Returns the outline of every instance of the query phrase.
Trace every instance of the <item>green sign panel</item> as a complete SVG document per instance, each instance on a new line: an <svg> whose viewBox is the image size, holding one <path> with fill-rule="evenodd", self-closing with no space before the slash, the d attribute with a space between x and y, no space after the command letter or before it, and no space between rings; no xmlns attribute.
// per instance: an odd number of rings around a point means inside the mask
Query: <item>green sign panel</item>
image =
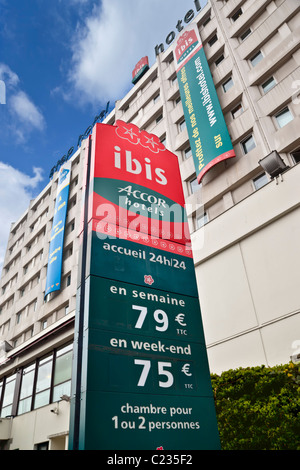
<svg viewBox="0 0 300 470"><path fill-rule="evenodd" d="M129 332L148 337L157 336L161 339L198 342L204 346L205 342L202 325L198 298L168 291L160 290L144 285L139 285L93 276L89 276L86 282L86 292L89 299L89 307L86 311L85 319L85 329L89 328L115 332L120 334Z"/></svg>
<svg viewBox="0 0 300 470"><path fill-rule="evenodd" d="M97 231L98 222L94 221L89 224L87 273L90 274L128 282L135 284L139 284L172 292L176 292L197 297L197 288L191 249L181 245L151 237L146 237L141 234L136 234L135 242L132 231L125 239L121 234L128 231L118 227L120 237L109 236L101 231ZM107 230L111 229L113 234L115 226L109 226Z"/></svg>
<svg viewBox="0 0 300 470"><path fill-rule="evenodd" d="M124 180L117 181L116 175L121 166L120 160L111 172L102 169L98 160L103 156L102 150L97 149L98 132L107 131L104 124L93 133L92 144L90 189L87 184L87 210L82 232L81 269L78 285L73 371L73 389L71 407L70 449L89 450L180 450L219 449L220 445L204 335L191 247L186 241L190 237L179 237L180 242L175 241L174 232L165 238L151 234L151 221L167 221L164 217L151 216L149 200L138 231L124 220L124 210L132 215L131 209L117 196L119 189L130 185L132 194L163 201L167 210L168 202L179 201L181 217L173 221L176 228L187 223L182 204L181 182L179 173L172 163L177 164L177 157L153 146L154 159L146 144L152 136L132 136L134 149L127 142L121 150L122 140L98 140L106 145L106 165L116 160L116 148L119 156L123 149L130 161L123 173ZM122 123L121 139L126 140L126 126ZM142 167L138 161L146 161L147 165L143 180ZM128 125L129 136L136 130L135 126ZM109 136L115 134L115 129L107 125ZM159 171L155 170L155 161L159 162ZM139 137L145 145L137 146ZM107 216L112 214L117 217L113 220Z"/></svg>
<svg viewBox="0 0 300 470"><path fill-rule="evenodd" d="M235 156L231 141L208 64L204 51L199 33L197 24L193 23L184 29L175 41L174 52L175 63L181 99L190 143L194 161L198 182L200 183L206 172L219 163Z"/></svg>

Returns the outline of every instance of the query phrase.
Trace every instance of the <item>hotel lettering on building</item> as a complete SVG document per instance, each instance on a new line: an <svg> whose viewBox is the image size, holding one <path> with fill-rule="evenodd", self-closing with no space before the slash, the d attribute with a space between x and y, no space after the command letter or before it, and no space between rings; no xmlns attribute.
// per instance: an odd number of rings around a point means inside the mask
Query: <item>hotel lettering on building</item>
<svg viewBox="0 0 300 470"><path fill-rule="evenodd" d="M173 53L175 42L184 31L178 28L163 48L158 48L154 63L145 68L125 97L118 97L114 108L102 122L113 127L119 121L131 123L141 130L156 136L166 149L177 156L182 180L187 221L189 225L205 341L210 371L215 374L230 369L264 364L271 366L288 362L299 346L298 330L300 307L298 283L300 216L299 180L300 176L300 55L299 0L253 0L233 1L212 0L198 12L198 2L190 2L195 16L182 12L182 26L187 28L196 23L211 77L206 83L213 84L218 101L232 148L231 157L216 161L199 180L191 136L192 121L187 119L187 110L192 110L188 95L184 95L179 84ZM55 172L50 181L11 228L1 276L0 292L0 449L8 450L21 449L68 449L70 423L71 383L79 267L82 221L81 217L85 191L87 137L69 160L70 172L62 251L49 250L52 233L59 172ZM48 263L57 255L61 255L60 288L45 296ZM135 295L144 295L155 290L153 285L143 290L135 288ZM164 38L157 38L157 44L165 43ZM199 141L196 151L201 159ZM184 280L179 288L185 289Z"/></svg>

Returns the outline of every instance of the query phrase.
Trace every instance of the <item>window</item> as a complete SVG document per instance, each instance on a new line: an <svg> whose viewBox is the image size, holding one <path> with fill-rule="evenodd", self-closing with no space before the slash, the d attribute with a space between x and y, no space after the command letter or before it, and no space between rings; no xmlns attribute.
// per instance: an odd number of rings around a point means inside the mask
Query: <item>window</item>
<svg viewBox="0 0 300 470"><path fill-rule="evenodd" d="M177 82L177 76L175 75L176 76L170 79L171 85L171 86L175 83Z"/></svg>
<svg viewBox="0 0 300 470"><path fill-rule="evenodd" d="M189 182L190 189L190 193L193 194L200 189L201 185L200 183L199 185L197 178L195 178Z"/></svg>
<svg viewBox="0 0 300 470"><path fill-rule="evenodd" d="M262 187L268 183L269 181L267 176L266 173L264 173L253 179L253 183L256 190L260 189Z"/></svg>
<svg viewBox="0 0 300 470"><path fill-rule="evenodd" d="M261 51L258 51L251 59L250 57L250 61L253 68L254 67L263 59L263 55L262 55Z"/></svg>
<svg viewBox="0 0 300 470"><path fill-rule="evenodd" d="M239 103L231 112L233 119L236 119L241 113L242 115L243 109L243 107L241 103Z"/></svg>
<svg viewBox="0 0 300 470"><path fill-rule="evenodd" d="M232 22L234 22L241 16L243 12L241 8L239 8L231 17Z"/></svg>
<svg viewBox="0 0 300 470"><path fill-rule="evenodd" d="M72 362L72 352L73 348L72 344L60 349L57 353L55 362L54 381L53 395L52 402L58 401L63 395L71 396L71 384Z"/></svg>
<svg viewBox="0 0 300 470"><path fill-rule="evenodd" d="M216 59L215 64L217 67L224 59L224 54L220 54L222 55L220 56Z"/></svg>
<svg viewBox="0 0 300 470"><path fill-rule="evenodd" d="M35 444L35 450L43 451L48 450L49 446L49 442L47 440L46 442L42 442L42 443Z"/></svg>
<svg viewBox="0 0 300 470"><path fill-rule="evenodd" d="M189 147L185 149L184 152L185 159L190 158L188 157L192 156L192 152L190 147Z"/></svg>
<svg viewBox="0 0 300 470"><path fill-rule="evenodd" d="M252 149L256 147L256 145L254 139L252 135L249 136L241 142L242 147L245 154L246 154L252 150Z"/></svg>
<svg viewBox="0 0 300 470"><path fill-rule="evenodd" d="M269 78L266 82L265 81L262 85L263 92L266 93L270 90L276 85L276 81L275 81L274 77Z"/></svg>
<svg viewBox="0 0 300 470"><path fill-rule="evenodd" d="M225 81L222 86L223 86L223 91L224 89L225 93L229 90L230 90L231 87L233 87L233 81L231 76L227 81L226 79L226 83Z"/></svg>
<svg viewBox="0 0 300 470"><path fill-rule="evenodd" d="M248 29L241 34L240 37L241 41L244 41L251 33L252 32L250 28Z"/></svg>
<svg viewBox="0 0 300 470"><path fill-rule="evenodd" d="M229 78L229 79L222 84L224 92L226 92L234 85L232 77Z"/></svg>
<svg viewBox="0 0 300 470"><path fill-rule="evenodd" d="M13 375L7 378L5 385L3 401L2 406L1 417L5 417L13 415L12 414L12 409L14 397L16 378L16 374Z"/></svg>
<svg viewBox="0 0 300 470"><path fill-rule="evenodd" d="M51 402L56 402L64 395L70 396L71 392L72 359L73 349L73 343L62 347L39 361L24 368L19 370L16 374L0 381L0 398L3 391L3 401L1 413L0 417L6 417L15 414L20 415L28 412L34 409L47 405ZM19 375L19 379L17 381L17 375Z"/></svg>
<svg viewBox="0 0 300 470"><path fill-rule="evenodd" d="M38 408L47 404L49 404L50 400L50 392L52 369L53 357L52 355L39 361L38 367L36 388L35 392L34 409Z"/></svg>
<svg viewBox="0 0 300 470"><path fill-rule="evenodd" d="M277 114L275 116L278 126L281 128L285 126L287 124L292 120L293 120L293 116L288 107L286 107Z"/></svg>
<svg viewBox="0 0 300 470"><path fill-rule="evenodd" d="M162 114L160 115L156 118L156 124L158 124L163 118Z"/></svg>
<svg viewBox="0 0 300 470"><path fill-rule="evenodd" d="M203 213L205 214L201 214L203 215L197 217L196 220L196 229L198 229L204 226L208 221L208 217L206 212Z"/></svg>
<svg viewBox="0 0 300 470"><path fill-rule="evenodd" d="M34 363L26 368L22 372L22 377L20 395L18 407L18 415L25 413L31 410L31 406L33 391L34 379L35 367Z"/></svg>
<svg viewBox="0 0 300 470"><path fill-rule="evenodd" d="M209 17L204 21L203 26L204 28L211 20L211 18Z"/></svg>
<svg viewBox="0 0 300 470"><path fill-rule="evenodd" d="M217 34L215 34L209 41L208 39L208 43L210 47L212 47L214 43L215 44L216 43L218 39Z"/></svg>
<svg viewBox="0 0 300 470"><path fill-rule="evenodd" d="M186 127L186 123L185 120L181 121L179 124L179 129L181 133Z"/></svg>
<svg viewBox="0 0 300 470"><path fill-rule="evenodd" d="M159 94L157 95L153 98L154 105L156 103L157 103L160 97L160 94Z"/></svg>
<svg viewBox="0 0 300 470"><path fill-rule="evenodd" d="M296 164L300 162L300 149L299 149L295 150L295 151L291 153L294 163Z"/></svg>

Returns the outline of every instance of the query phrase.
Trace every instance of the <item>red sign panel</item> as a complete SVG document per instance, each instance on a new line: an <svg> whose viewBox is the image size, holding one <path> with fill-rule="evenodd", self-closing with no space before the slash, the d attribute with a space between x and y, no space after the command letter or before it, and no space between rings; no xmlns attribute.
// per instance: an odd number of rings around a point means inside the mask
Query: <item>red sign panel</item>
<svg viewBox="0 0 300 470"><path fill-rule="evenodd" d="M143 71L145 71L149 69L149 64L148 57L146 56L142 58L141 58L139 62L136 65L133 71L132 72L132 77L134 84L142 75Z"/></svg>
<svg viewBox="0 0 300 470"><path fill-rule="evenodd" d="M103 220L110 224L118 225L154 236L160 237L180 243L190 242L190 237L184 205L184 198L177 156L166 149L157 136L139 130L136 125L118 120L115 126L111 126L104 124L97 124L94 129L92 138L91 185L93 189L90 200L89 219Z"/></svg>

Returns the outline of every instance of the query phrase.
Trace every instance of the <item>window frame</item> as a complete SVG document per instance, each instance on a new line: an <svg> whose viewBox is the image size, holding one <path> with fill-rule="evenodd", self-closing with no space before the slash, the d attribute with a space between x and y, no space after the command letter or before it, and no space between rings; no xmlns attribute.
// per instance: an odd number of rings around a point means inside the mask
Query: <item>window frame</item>
<svg viewBox="0 0 300 470"><path fill-rule="evenodd" d="M216 32L207 42L207 44L210 46L208 47L212 47L218 40L218 36Z"/></svg>
<svg viewBox="0 0 300 470"><path fill-rule="evenodd" d="M255 148L256 148L256 142L252 133L247 136L240 142L243 152L244 155L246 155L252 150ZM252 139L254 144L254 146L250 148L251 149L246 151L245 144L248 140Z"/></svg>
<svg viewBox="0 0 300 470"><path fill-rule="evenodd" d="M231 115L234 120L238 118L244 111L243 105L242 102L239 102L231 111ZM237 113L239 114L236 114Z"/></svg>
<svg viewBox="0 0 300 470"><path fill-rule="evenodd" d="M260 189L265 186L265 185L269 183L269 180L267 174L264 172L252 179L253 184L255 191L259 190ZM266 181L261 184L259 182L260 180L263 180ZM258 181L258 185L256 184Z"/></svg>
<svg viewBox="0 0 300 470"><path fill-rule="evenodd" d="M5 379L2 383L2 394L1 401L0 418L4 418L9 416L13 416L13 412L15 400L16 392L17 377L17 373L14 373L5 378ZM10 384L13 383L12 387L13 387L11 391L8 390L8 397L6 398L7 388L8 384ZM7 413L3 414L3 409L7 409L10 411ZM10 399L11 396L11 401L5 402L5 399Z"/></svg>
<svg viewBox="0 0 300 470"><path fill-rule="evenodd" d="M55 396L55 386L59 390L59 394L67 389L68 393L71 393L72 366L73 344L72 342L56 348L46 355L36 359L36 361L28 364L21 368L15 373L2 378L0 381L0 417L10 416L18 416L48 405L61 399L61 397ZM50 363L50 376L46 379L50 382L45 384L46 386L37 391L38 378L40 366ZM24 384L24 377L26 373L31 374L31 384L27 385L28 391L22 396L22 388ZM36 398L38 394L50 390L47 398L44 402L37 403ZM59 364L59 359L67 355L69 356L67 360L68 366L66 369L62 360L62 370L58 370ZM64 379L55 384L55 376L56 374ZM7 391L7 385L13 382L12 389ZM20 404L25 403L25 400L29 401L22 410ZM8 393L9 402L4 402L6 393ZM5 404L4 411L7 407L7 412L3 415L3 402Z"/></svg>
<svg viewBox="0 0 300 470"><path fill-rule="evenodd" d="M230 76L227 80L222 83L222 87L225 94L226 93L234 86L234 82L232 76ZM232 85L228 88L227 89L225 88L226 84L229 84L227 83L232 83Z"/></svg>
<svg viewBox="0 0 300 470"><path fill-rule="evenodd" d="M214 61L216 67L217 67L223 62L225 58L224 53L222 53L215 61L215 63Z"/></svg>
<svg viewBox="0 0 300 470"><path fill-rule="evenodd" d="M277 85L276 79L272 76L270 78L263 83L261 85L262 90L265 96L265 94L266 94ZM268 82L274 83L271 87L266 90L265 88L268 86Z"/></svg>
<svg viewBox="0 0 300 470"><path fill-rule="evenodd" d="M209 221L208 215L207 211L204 211L201 215L197 217L196 215L195 220L195 224L196 230L198 230L205 226ZM203 220L203 224L202 221L200 225L199 221L201 220Z"/></svg>
<svg viewBox="0 0 300 470"><path fill-rule="evenodd" d="M244 32L240 34L240 40L241 42L246 41L244 40L252 34L252 32L251 28L247 28L249 29L242 31Z"/></svg>
<svg viewBox="0 0 300 470"><path fill-rule="evenodd" d="M258 50L253 56L249 58L250 63L253 68L257 66L264 58L264 56L261 50ZM260 58L257 62L255 59L257 59L259 57Z"/></svg>
<svg viewBox="0 0 300 470"><path fill-rule="evenodd" d="M200 189L201 185L201 184L198 183L197 177L195 177L191 179L188 181L189 188L189 192L191 196L192 195L194 194Z"/></svg>
<svg viewBox="0 0 300 470"><path fill-rule="evenodd" d="M184 155L184 160L186 160L192 156L192 151L190 146L186 147L183 151Z"/></svg>
<svg viewBox="0 0 300 470"><path fill-rule="evenodd" d="M36 363L32 363L22 369L21 374L20 390L19 392L17 408L17 414L18 416L30 411L31 411L33 402L34 390L36 371ZM27 394L22 397L22 390L25 373L29 374L32 373L33 375L32 380L31 393ZM30 404L29 409L24 410L20 411L20 404L25 402L30 399ZM29 370L26 372L24 371Z"/></svg>
<svg viewBox="0 0 300 470"><path fill-rule="evenodd" d="M186 120L185 119L181 120L178 124L178 126L179 132L183 132L187 127L186 122Z"/></svg>
<svg viewBox="0 0 300 470"><path fill-rule="evenodd" d="M300 163L300 148L296 149L290 152L292 159L295 165L299 163Z"/></svg>
<svg viewBox="0 0 300 470"><path fill-rule="evenodd" d="M291 111L289 107L290 106L286 106L283 108L274 115L274 116L278 129L282 129L284 127L290 122L294 119L293 113ZM285 110L290 117L290 119L286 122L281 125L280 120L278 120L278 117L283 115Z"/></svg>
<svg viewBox="0 0 300 470"><path fill-rule="evenodd" d="M235 13L230 16L231 22L234 23L238 20L238 19L243 13L243 11L241 7L239 7L235 12ZM239 16L236 16L237 15Z"/></svg>

